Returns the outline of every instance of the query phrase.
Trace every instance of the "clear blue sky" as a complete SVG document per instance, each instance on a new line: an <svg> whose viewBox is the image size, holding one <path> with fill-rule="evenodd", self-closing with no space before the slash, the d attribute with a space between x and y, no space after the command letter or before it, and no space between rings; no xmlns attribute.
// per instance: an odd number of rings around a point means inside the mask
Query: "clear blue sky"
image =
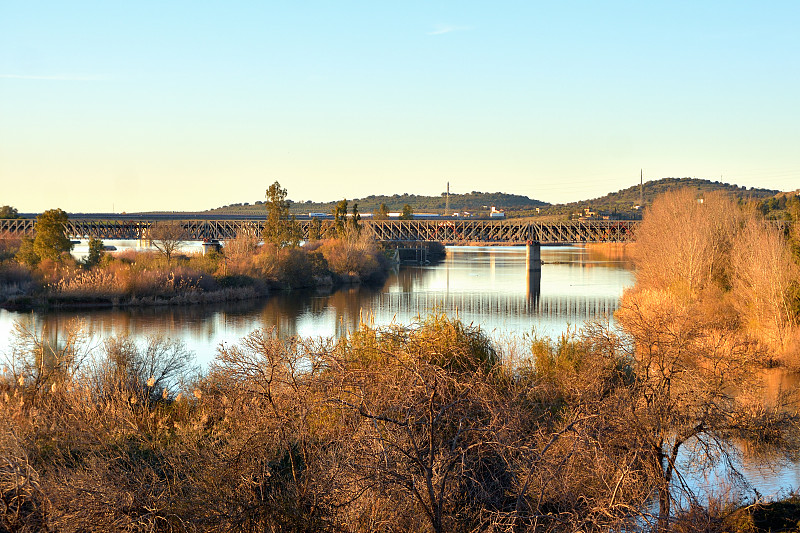
<svg viewBox="0 0 800 533"><path fill-rule="evenodd" d="M260 200L269 184L278 179L294 200L327 200L399 193L440 194L450 180L452 192L505 191L555 203L591 198L638 183L640 167L646 178L700 177L744 185L794 190L800 181L800 1L716 2L518 1L221 2L187 1L153 2L0 0L0 202L28 212L60 207L70 211L198 210L236 202Z"/></svg>

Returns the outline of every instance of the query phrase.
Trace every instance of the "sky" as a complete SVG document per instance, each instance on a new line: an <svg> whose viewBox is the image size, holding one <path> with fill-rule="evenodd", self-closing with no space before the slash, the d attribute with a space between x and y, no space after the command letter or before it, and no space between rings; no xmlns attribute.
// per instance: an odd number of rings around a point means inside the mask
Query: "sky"
<svg viewBox="0 0 800 533"><path fill-rule="evenodd" d="M668 177L697 177L754 187L795 190L800 181L800 2L620 1L343 1L72 1L0 0L0 203L30 213L58 207L71 212L127 212L161 210L202 210L232 203L262 200L268 185L278 180L294 201L349 199L376 194L441 194L449 181L451 192L507 192L555 203L588 199L637 184L641 168L645 181Z"/></svg>

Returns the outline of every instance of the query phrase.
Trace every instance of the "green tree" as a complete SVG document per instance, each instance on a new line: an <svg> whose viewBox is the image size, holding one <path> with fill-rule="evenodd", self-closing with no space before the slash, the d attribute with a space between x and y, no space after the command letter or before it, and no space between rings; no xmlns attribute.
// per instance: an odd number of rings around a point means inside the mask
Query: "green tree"
<svg viewBox="0 0 800 533"><path fill-rule="evenodd" d="M402 220L412 220L413 218L413 211L412 207L408 204L405 204L402 210L402 212L400 218Z"/></svg>
<svg viewBox="0 0 800 533"><path fill-rule="evenodd" d="M385 203L381 203L379 208L374 214L374 220L384 220L388 219L389 212L387 207Z"/></svg>
<svg viewBox="0 0 800 533"><path fill-rule="evenodd" d="M352 215L348 222L352 233L354 238L359 236L362 228L361 223L361 216L358 210L358 204L354 201L351 212Z"/></svg>
<svg viewBox="0 0 800 533"><path fill-rule="evenodd" d="M18 210L16 208L9 206L5 205L0 207L0 219L15 219L20 218L18 214Z"/></svg>
<svg viewBox="0 0 800 533"><path fill-rule="evenodd" d="M337 237L343 237L345 233L345 222L347 217L347 213L348 201L344 199L339 201L334 208L332 213L334 217L334 225Z"/></svg>
<svg viewBox="0 0 800 533"><path fill-rule="evenodd" d="M320 219L316 217L312 217L309 226L309 233L308 240L312 241L321 239L323 234L322 229L322 224Z"/></svg>
<svg viewBox="0 0 800 533"><path fill-rule="evenodd" d="M37 221L35 227L35 237L33 243L33 250L40 260L47 259L51 259L55 261L59 261L63 253L70 252L73 246L66 233L66 225L68 221L68 216L62 209L55 209L46 211L37 217Z"/></svg>
<svg viewBox="0 0 800 533"><path fill-rule="evenodd" d="M83 262L84 267L90 268L96 265L101 261L103 254L103 244L102 240L95 238L91 238L88 243L89 250L87 255Z"/></svg>
<svg viewBox="0 0 800 533"><path fill-rule="evenodd" d="M291 245L296 246L302 238L299 225L294 216L289 214L291 203L287 198L287 190L281 187L279 182L275 181L266 191L266 198L267 218L263 232L264 241L274 244L279 248Z"/></svg>

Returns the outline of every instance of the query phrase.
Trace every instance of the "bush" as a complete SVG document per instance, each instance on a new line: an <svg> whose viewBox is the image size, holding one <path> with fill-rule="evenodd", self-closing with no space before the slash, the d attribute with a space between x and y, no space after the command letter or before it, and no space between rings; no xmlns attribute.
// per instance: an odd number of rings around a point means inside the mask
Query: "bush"
<svg viewBox="0 0 800 533"><path fill-rule="evenodd" d="M13 258L18 251L21 244L21 239L15 235L7 234L0 234L0 262L2 262Z"/></svg>
<svg viewBox="0 0 800 533"><path fill-rule="evenodd" d="M329 239L322 242L318 249L326 260L332 272L342 280L347 280L369 282L380 282L384 280L388 269L386 258L381 252L376 242L365 232L356 238Z"/></svg>

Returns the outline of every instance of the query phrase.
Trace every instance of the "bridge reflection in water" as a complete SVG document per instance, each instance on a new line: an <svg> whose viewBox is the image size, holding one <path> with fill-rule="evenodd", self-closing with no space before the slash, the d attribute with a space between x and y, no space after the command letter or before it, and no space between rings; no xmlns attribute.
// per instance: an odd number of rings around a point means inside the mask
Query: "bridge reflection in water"
<svg viewBox="0 0 800 533"><path fill-rule="evenodd" d="M578 323L591 318L612 314L618 307L618 298L610 297L589 297L578 298L571 296L529 296L511 297L504 295L458 293L443 296L435 293L382 294L375 305L382 311L395 314L404 313L409 309L426 310L440 310L452 315L460 314L492 316L500 319L532 314L552 318L559 318Z"/></svg>
<svg viewBox="0 0 800 533"><path fill-rule="evenodd" d="M593 255L591 248L583 246L542 247L543 266L538 278L534 271L527 272L524 247L450 247L445 262L437 265L403 268L392 274L383 287L348 287L328 295L296 292L277 292L266 299L205 306L83 310L42 313L11 313L0 309L0 345L9 346L15 320L47 326L50 331L63 330L71 319L81 319L97 339L123 333L142 339L150 334L182 339L204 365L214 357L220 343L235 343L255 329L275 327L281 335L338 336L358 328L362 320L379 326L392 323L407 324L434 311L440 311L477 325L492 335L517 335L535 330L537 334L556 336L567 329L581 326L587 320L613 314L623 289L633 283L633 274L626 262Z"/></svg>

